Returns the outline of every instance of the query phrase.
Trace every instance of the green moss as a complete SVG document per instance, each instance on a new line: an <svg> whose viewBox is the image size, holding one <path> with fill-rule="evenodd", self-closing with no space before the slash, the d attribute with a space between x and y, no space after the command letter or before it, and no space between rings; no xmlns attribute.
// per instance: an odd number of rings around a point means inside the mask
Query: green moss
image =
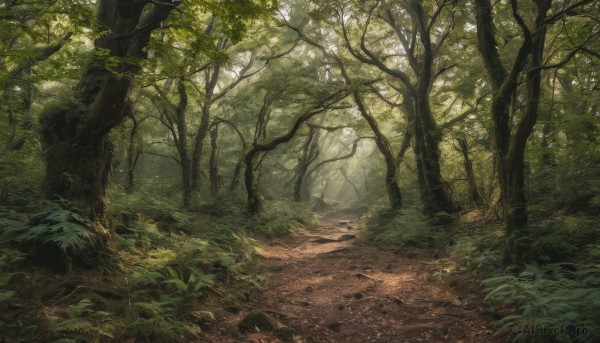
<svg viewBox="0 0 600 343"><path fill-rule="evenodd" d="M40 125L44 140L48 143L60 142L73 136L76 132L76 127L79 122L85 115L87 108L80 102L72 98L64 97L48 103L40 115Z"/></svg>

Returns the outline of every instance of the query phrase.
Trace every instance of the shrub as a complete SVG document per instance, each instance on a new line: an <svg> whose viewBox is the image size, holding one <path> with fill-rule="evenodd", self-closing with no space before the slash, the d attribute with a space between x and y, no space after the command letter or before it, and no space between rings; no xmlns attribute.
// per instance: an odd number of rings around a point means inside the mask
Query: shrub
<svg viewBox="0 0 600 343"><path fill-rule="evenodd" d="M473 230L456 234L453 239L455 243L449 249L452 257L458 260L458 269L468 271L476 275L484 275L497 272L501 268L503 251L506 241L504 238L504 230L501 228L495 229L487 227L485 231L473 232Z"/></svg>
<svg viewBox="0 0 600 343"><path fill-rule="evenodd" d="M86 253L95 250L94 248L100 237L98 232L92 230L92 226L95 230L103 230L100 226L95 226L89 221L80 215L78 209L64 199L58 197L53 201L43 201L39 209L31 215L28 223L24 226L8 228L4 233L7 238L19 244L24 250L33 252L34 257L40 260L40 262L59 270L66 271L71 270L71 256L77 255L81 257L80 264L85 265L93 265L93 261L87 261Z"/></svg>
<svg viewBox="0 0 600 343"><path fill-rule="evenodd" d="M586 250L582 248L591 241L597 241L600 237L597 227L594 220L590 218L582 216L563 216L563 217L547 219L538 223L532 224L525 230L519 233L516 243L521 245L521 251L527 251L527 255L523 256L522 260L527 261L535 261L538 263L551 263L571 261Z"/></svg>
<svg viewBox="0 0 600 343"><path fill-rule="evenodd" d="M366 221L365 230L366 236L381 244L398 248L407 246L414 247L423 247L430 246L440 238L443 233L440 226L433 223L431 220L416 209L409 208L396 213L386 210L370 214Z"/></svg>

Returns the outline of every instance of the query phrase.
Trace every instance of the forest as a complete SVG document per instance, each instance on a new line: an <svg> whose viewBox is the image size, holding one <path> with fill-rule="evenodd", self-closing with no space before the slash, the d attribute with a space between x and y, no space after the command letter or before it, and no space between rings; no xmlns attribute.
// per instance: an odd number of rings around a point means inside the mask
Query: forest
<svg viewBox="0 0 600 343"><path fill-rule="evenodd" d="M0 342L600 342L600 0L0 0Z"/></svg>

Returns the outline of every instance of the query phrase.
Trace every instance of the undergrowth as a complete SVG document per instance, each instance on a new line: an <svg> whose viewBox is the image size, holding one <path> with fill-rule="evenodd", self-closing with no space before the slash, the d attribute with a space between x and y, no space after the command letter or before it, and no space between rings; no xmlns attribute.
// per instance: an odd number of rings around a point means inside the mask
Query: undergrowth
<svg viewBox="0 0 600 343"><path fill-rule="evenodd" d="M201 211L206 212L212 215L215 225L219 227L219 231L245 232L249 234L263 236L269 238L273 238L289 236L296 230L300 228L311 228L317 226L317 219L312 211L300 204L291 201L281 200L268 201L263 211L256 215L249 215L246 209L246 203L240 198L228 197L221 199L216 203L204 206Z"/></svg>
<svg viewBox="0 0 600 343"><path fill-rule="evenodd" d="M456 268L458 272L464 273L468 276L474 278L487 277L499 272L502 268L502 252L506 242L504 231L502 226L488 225L482 228L476 228L469 226L463 226L458 229L453 238L448 250L451 257L455 260L457 264Z"/></svg>
<svg viewBox="0 0 600 343"><path fill-rule="evenodd" d="M13 225L5 229L3 233L5 238L15 243L24 251L30 251L36 254L35 258L44 264L59 270L69 269L71 264L70 260L72 255L78 255L87 250L93 250L97 242L97 233L92 230L92 223L80 215L80 211L65 199L58 197L54 201L47 200L42 202L38 209L30 215L26 225Z"/></svg>
<svg viewBox="0 0 600 343"><path fill-rule="evenodd" d="M500 324L513 340L519 342L597 342L600 338L600 265L584 263L580 264L560 263L555 263L542 266L535 264L528 264L517 276L507 275L487 279L483 282L491 289L486 298L499 306L501 312L512 313L501 319Z"/></svg>
<svg viewBox="0 0 600 343"><path fill-rule="evenodd" d="M530 224L528 228L522 232L521 237L517 239L517 243L526 254L522 257L524 261L533 261L542 264L561 262L571 262L584 258L588 250L585 247L591 242L596 242L600 240L600 231L598 231L597 218L593 218L581 215L570 215L554 218L548 218L535 223Z"/></svg>
<svg viewBox="0 0 600 343"><path fill-rule="evenodd" d="M409 208L396 212L375 208L366 215L364 228L363 231L366 237L383 246L392 247L398 249L409 247L416 247L421 248L436 245L444 235L444 231L442 226L423 214L417 209L413 208Z"/></svg>
<svg viewBox="0 0 600 343"><path fill-rule="evenodd" d="M462 224L453 238L453 244L449 246L449 251L457 266L453 278L475 280L484 279L485 299L491 307L490 312L501 318L499 322L500 328L498 334L516 342L598 342L600 337L600 244L596 243L598 239L597 227L593 219L582 215L549 218L530 224L521 234L522 238L516 241L525 253L522 257L526 264L515 266L504 266L502 262L506 240L504 226L486 222Z"/></svg>
<svg viewBox="0 0 600 343"><path fill-rule="evenodd" d="M241 199L227 198L214 204L205 205L192 212L184 210L169 200L142 192L126 195L120 193L112 199L109 213L113 216L115 263L112 269L99 271L75 270L71 274L59 276L26 264L27 254L8 248L0 250L0 329L10 341L89 342L135 341L140 342L185 342L201 340L202 331L211 328L225 309L250 298L252 289L261 288L262 277L255 274L257 262L254 256L255 236L278 237L292 234L297 228L314 226L317 220L312 213L293 203L281 201L270 202L263 213L257 216L249 216ZM2 209L10 219L11 227L3 238L23 244L49 244L66 253L79 249L93 249L93 238L86 236L87 223L69 203L60 199L54 202L44 202L38 211L26 217L8 208Z"/></svg>

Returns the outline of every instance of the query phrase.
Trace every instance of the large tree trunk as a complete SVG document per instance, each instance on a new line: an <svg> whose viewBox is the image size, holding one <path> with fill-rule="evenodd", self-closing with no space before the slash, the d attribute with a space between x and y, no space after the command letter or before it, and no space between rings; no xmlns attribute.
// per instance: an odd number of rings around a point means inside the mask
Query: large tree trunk
<svg viewBox="0 0 600 343"><path fill-rule="evenodd" d="M453 204L447 193L446 188L441 176L439 143L440 139L438 130L428 105L429 100L427 94L426 98L418 100L421 104L417 109L417 114L415 122L415 152L419 175L421 196L424 207L424 211L431 214L442 212L452 213L455 209Z"/></svg>
<svg viewBox="0 0 600 343"><path fill-rule="evenodd" d="M478 47L486 68L494 93L492 101L491 112L493 122L494 142L501 202L503 206L504 217L508 208L509 190L509 182L511 171L507 160L510 143L510 106L518 75L522 70L530 48L525 40L516 57L511 72L506 70L500 58L497 48L491 2L487 0L475 0L476 23L477 29Z"/></svg>
<svg viewBox="0 0 600 343"><path fill-rule="evenodd" d="M84 72L79 83L75 88L73 98L47 107L41 118L41 122L46 164L45 189L47 197L51 198L57 195L70 201L83 211L87 217L98 224L102 224L105 215L107 186L110 179L113 154L113 144L108 134L112 128L119 124L126 114L127 98L132 79L126 74L137 71L137 66L128 62L124 59L117 68L120 73L115 75L105 66L108 61L98 53ZM145 48L150 38L150 34L168 15L175 5L171 3L155 4L151 10L144 12L145 2L116 0L103 0L98 3L99 8L98 15L101 30L109 29L111 33L98 38L95 42L96 49L109 50L111 57L134 59L145 58ZM93 225L99 236L97 241L106 243L109 237L107 230L101 229L102 225ZM145 27L136 32L136 27ZM102 250L102 244L97 249Z"/></svg>
<svg viewBox="0 0 600 343"><path fill-rule="evenodd" d="M541 69L546 33L546 14L551 6L551 0L534 0L537 10L531 45L530 68L526 75L527 101L524 113L511 142L508 158L510 168L509 183L507 222L507 233L512 236L518 230L526 226L528 222L527 205L527 193L525 181L525 150L527 142L537 121L541 90ZM509 242L507 259L514 263L519 262L524 252L519 249L516 244L517 237Z"/></svg>
<svg viewBox="0 0 600 343"><path fill-rule="evenodd" d="M517 235L528 223L525 181L525 170L524 159L526 143L537 120L537 114L541 90L541 80L540 76L546 29L546 14L550 8L552 1L540 0L534 0L536 7L536 17L533 30L529 30L524 22L517 13L512 13L524 33L524 40L514 60L512 68L509 73L500 60L494 33L492 10L492 6L489 0L475 0L475 5L478 36L478 46L490 78L494 95L492 105L492 115L494 124L495 146L498 159L498 170L501 195L506 221L506 231L509 238L509 242L505 256L505 263L514 263L519 261L522 253L516 245ZM526 76L527 98L527 104L522 118L518 124L515 134L511 136L510 119L510 106L511 100L515 100L513 93L516 88L516 81L530 55L530 69ZM513 8L516 12L517 4L513 1Z"/></svg>
<svg viewBox="0 0 600 343"><path fill-rule="evenodd" d="M415 97L416 116L414 121L415 131L416 158L420 161L420 168L421 194L425 212L432 214L440 212L453 213L455 209L441 176L440 157L439 147L441 135L431 109L430 102L431 85L434 79L433 69L434 53L429 30L425 20L422 5L416 1L412 2L414 20L417 26L423 50L420 63L414 71L418 78Z"/></svg>

